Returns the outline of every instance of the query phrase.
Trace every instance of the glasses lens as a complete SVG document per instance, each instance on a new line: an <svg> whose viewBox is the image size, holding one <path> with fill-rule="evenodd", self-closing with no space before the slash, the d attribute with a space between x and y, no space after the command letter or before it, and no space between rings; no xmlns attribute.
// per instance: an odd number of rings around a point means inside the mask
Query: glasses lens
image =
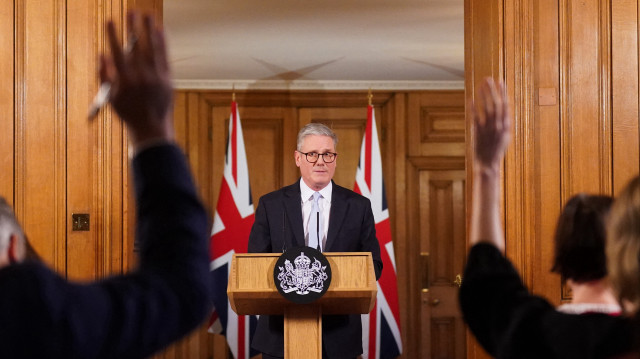
<svg viewBox="0 0 640 359"><path fill-rule="evenodd" d="M335 159L335 154L333 153L325 153L324 155L323 153L323 158L324 162L329 163L333 162Z"/></svg>
<svg viewBox="0 0 640 359"><path fill-rule="evenodd" d="M306 153L306 157L307 161L313 163L317 162L319 155L318 157L318 153L312 152L308 153Z"/></svg>

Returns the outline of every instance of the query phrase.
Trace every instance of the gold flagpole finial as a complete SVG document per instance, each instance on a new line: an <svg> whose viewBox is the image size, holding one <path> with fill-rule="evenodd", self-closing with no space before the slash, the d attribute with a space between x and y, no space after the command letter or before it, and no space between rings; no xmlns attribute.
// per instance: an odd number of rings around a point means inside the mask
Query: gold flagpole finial
<svg viewBox="0 0 640 359"><path fill-rule="evenodd" d="M232 101L235 102L236 100L235 88L235 84L233 84L232 87Z"/></svg>
<svg viewBox="0 0 640 359"><path fill-rule="evenodd" d="M372 104L372 97L373 97L371 88L369 88L368 95L368 105L371 106Z"/></svg>

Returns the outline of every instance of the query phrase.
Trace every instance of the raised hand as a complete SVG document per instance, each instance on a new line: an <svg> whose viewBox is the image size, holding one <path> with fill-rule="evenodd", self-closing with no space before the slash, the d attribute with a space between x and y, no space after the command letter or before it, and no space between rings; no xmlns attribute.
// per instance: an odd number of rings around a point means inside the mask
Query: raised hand
<svg viewBox="0 0 640 359"><path fill-rule="evenodd" d="M100 59L100 81L111 84L109 101L117 113L127 125L134 147L153 141L169 141L173 139L173 127L171 116L173 93L163 31L156 27L153 18L149 15L145 15L142 20L138 14L134 12L128 14L129 49L125 50L118 39L113 22L107 22L107 34L109 39L110 55L104 53Z"/></svg>
<svg viewBox="0 0 640 359"><path fill-rule="evenodd" d="M473 115L475 140L474 151L474 177L473 182L470 237L470 243L474 244L482 242L496 246L500 251L504 251L504 234L501 227L500 215L499 172L500 164L510 140L510 118L508 110L509 106L504 85L500 83L497 87L493 79L487 77L483 82L477 94L478 101L470 106Z"/></svg>
<svg viewBox="0 0 640 359"><path fill-rule="evenodd" d="M509 113L509 106L504 84L500 82L496 87L495 81L491 78L485 78L478 92L478 101L471 104L471 108L474 124L475 143L474 150L475 165L479 167L478 169L487 169L498 170L505 151L510 141L510 135L511 121Z"/></svg>

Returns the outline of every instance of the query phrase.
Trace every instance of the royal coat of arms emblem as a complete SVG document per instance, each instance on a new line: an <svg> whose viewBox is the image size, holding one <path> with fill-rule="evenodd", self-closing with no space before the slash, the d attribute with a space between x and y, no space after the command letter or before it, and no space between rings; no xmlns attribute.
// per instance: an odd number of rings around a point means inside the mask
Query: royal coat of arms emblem
<svg viewBox="0 0 640 359"><path fill-rule="evenodd" d="M322 253L311 247L296 247L288 250L279 258L274 269L274 279L279 292L286 298L297 303L310 303L321 297L329 287L331 278L331 269L328 261Z"/></svg>
<svg viewBox="0 0 640 359"><path fill-rule="evenodd" d="M295 268L289 260L285 260L285 267L279 267L280 271L278 278L282 290L286 293L295 292L300 295L305 295L310 292L322 293L324 286L324 282L328 277L325 271L327 266L322 266L319 260L315 258L312 265L310 259L303 252L294 260Z"/></svg>

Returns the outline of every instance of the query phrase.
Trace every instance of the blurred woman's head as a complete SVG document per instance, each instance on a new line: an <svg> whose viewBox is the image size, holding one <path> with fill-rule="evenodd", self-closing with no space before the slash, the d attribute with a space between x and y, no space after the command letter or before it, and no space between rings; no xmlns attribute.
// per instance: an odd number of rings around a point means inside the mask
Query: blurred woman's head
<svg viewBox="0 0 640 359"><path fill-rule="evenodd" d="M555 237L555 256L552 271L562 275L564 279L570 279L575 282L585 282L605 278L607 273L605 250L606 230L606 222L613 200L611 196L589 195L581 193L572 197L565 205L557 223Z"/></svg>
<svg viewBox="0 0 640 359"><path fill-rule="evenodd" d="M640 300L640 268L639 264L640 252L640 176L631 180L616 199L612 207L609 221L607 241L607 254L608 268L612 287L623 305L624 309L629 312L634 312L639 308Z"/></svg>

